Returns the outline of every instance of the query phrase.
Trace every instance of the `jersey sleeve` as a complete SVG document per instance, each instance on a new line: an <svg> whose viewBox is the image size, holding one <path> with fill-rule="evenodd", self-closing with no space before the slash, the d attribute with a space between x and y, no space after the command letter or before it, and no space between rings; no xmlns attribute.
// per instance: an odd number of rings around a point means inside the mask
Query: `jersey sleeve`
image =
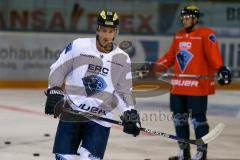
<svg viewBox="0 0 240 160"><path fill-rule="evenodd" d="M168 51L161 57L155 62L154 68L154 72L158 72L156 73L161 72L159 73L163 72L164 72L175 63L175 39L173 39L172 43Z"/></svg>
<svg viewBox="0 0 240 160"><path fill-rule="evenodd" d="M74 42L70 42L61 53L60 56L55 63L51 65L50 70L50 72L48 80L48 87L52 87L57 86L61 87L63 85L65 78L72 70L72 66L73 62L72 61L74 50Z"/></svg>
<svg viewBox="0 0 240 160"><path fill-rule="evenodd" d="M218 41L217 41L215 33L213 31L209 31L207 30L204 34L203 40L204 46L204 52L206 57L208 61L211 66L212 67L216 70L220 68L222 65L222 60L219 48Z"/></svg>
<svg viewBox="0 0 240 160"><path fill-rule="evenodd" d="M121 74L116 87L115 89L116 91L115 95L118 99L118 103L119 102L117 106L120 111L123 112L127 110L133 109L135 105L135 100L132 94L132 87L133 89L132 82L131 64L130 58L126 61L129 61L124 66L123 71Z"/></svg>

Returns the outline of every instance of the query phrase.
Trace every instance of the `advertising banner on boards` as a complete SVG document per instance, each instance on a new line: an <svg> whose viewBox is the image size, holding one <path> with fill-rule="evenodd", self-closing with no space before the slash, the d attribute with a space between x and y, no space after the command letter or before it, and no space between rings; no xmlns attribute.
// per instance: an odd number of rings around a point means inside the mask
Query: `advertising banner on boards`
<svg viewBox="0 0 240 160"><path fill-rule="evenodd" d="M70 34L40 33L26 33L4 32L0 32L1 39L0 42L0 80L47 80L49 72L49 68L51 64L55 62L61 52L65 47L69 43L75 39L81 37L93 37L96 35L80 34ZM130 40L134 45L135 51L130 55L132 62L136 63L141 62L154 62L156 59L167 51L172 41L172 37L168 36L134 36L126 35L124 36L119 36L117 41L120 42L124 40ZM240 70L240 39L236 38L219 38L219 43L221 52L224 62L224 64L229 66L234 70Z"/></svg>

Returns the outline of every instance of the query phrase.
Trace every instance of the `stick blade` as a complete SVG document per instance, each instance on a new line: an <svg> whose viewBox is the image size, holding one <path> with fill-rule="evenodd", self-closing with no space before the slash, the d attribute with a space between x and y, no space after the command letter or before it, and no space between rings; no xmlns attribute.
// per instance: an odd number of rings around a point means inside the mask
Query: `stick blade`
<svg viewBox="0 0 240 160"><path fill-rule="evenodd" d="M215 128L211 130L208 134L204 136L200 139L196 141L197 145L202 145L206 144L210 142L220 135L224 128L225 128L225 124L221 123L219 123Z"/></svg>

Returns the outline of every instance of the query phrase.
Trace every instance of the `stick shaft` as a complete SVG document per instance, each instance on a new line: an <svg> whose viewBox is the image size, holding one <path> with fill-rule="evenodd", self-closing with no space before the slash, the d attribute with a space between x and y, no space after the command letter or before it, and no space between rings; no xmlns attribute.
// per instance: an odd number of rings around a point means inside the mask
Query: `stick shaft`
<svg viewBox="0 0 240 160"><path fill-rule="evenodd" d="M215 78L213 77L201 75L186 74L179 74L169 73L165 73L160 76L164 78L166 77L167 79L167 77L174 78L172 77L185 78L191 78L202 79L200 78L205 79L215 80Z"/></svg>
<svg viewBox="0 0 240 160"><path fill-rule="evenodd" d="M156 131L146 128L141 127L140 130L144 132L152 134L157 135L181 142L196 145L203 145L208 143L216 138L222 131L224 127L224 124L220 124L216 127L206 135L199 139L194 140L188 139L186 139L173 135L158 131ZM64 120L64 113L70 114L67 116L70 117L75 116L79 117L81 116L87 118L88 120L92 120L95 119L100 120L114 124L118 125L123 126L122 122L120 121L115 120L103 117L100 116L92 113L86 112L77 111L70 109L72 108L68 108L63 107L66 104L69 104L67 103L66 102L65 104L66 100L63 105L61 105L62 109L61 108L62 115L61 113L60 119ZM69 98L70 103L72 103L75 105ZM73 121L75 120L73 119L72 119Z"/></svg>
<svg viewBox="0 0 240 160"><path fill-rule="evenodd" d="M185 143L187 143L197 145L196 140L192 140L186 139L181 138L174 135L168 134L163 132L151 130L151 129L141 127L140 130L147 133L155 135L157 135L170 139L178 141ZM118 125L123 126L122 122L120 121L115 120L103 117L101 117L97 115L92 114L88 112L88 113L77 111L75 111L74 112L75 115L76 113L77 112L79 113L79 116L83 116L88 118L90 120L94 119L96 120L100 120L114 124ZM64 111L68 112L68 113L72 112L70 110L63 110L63 115L64 113ZM63 119L61 120L64 120L64 116Z"/></svg>

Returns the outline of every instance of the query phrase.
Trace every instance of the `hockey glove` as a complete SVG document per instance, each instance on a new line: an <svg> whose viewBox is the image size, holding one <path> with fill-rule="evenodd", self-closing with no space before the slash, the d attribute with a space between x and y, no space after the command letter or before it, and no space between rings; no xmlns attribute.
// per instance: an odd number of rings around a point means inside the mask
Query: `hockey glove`
<svg viewBox="0 0 240 160"><path fill-rule="evenodd" d="M135 137L139 135L141 126L140 118L138 113L137 110L133 109L129 110L128 110L123 113L123 116L121 116L123 127L123 132L128 133L126 134L131 134Z"/></svg>
<svg viewBox="0 0 240 160"><path fill-rule="evenodd" d="M138 78L145 78L151 75L152 70L153 66L154 65L150 62L148 62L144 64L135 71Z"/></svg>
<svg viewBox="0 0 240 160"><path fill-rule="evenodd" d="M45 94L47 97L46 103L45 106L45 114L53 115L54 113L54 109L57 103L61 101L63 99L64 95L63 90L59 87L56 86L48 89L47 90L45 93ZM54 114L54 118L56 118L55 116Z"/></svg>
<svg viewBox="0 0 240 160"><path fill-rule="evenodd" d="M229 85L231 82L231 72L230 68L226 67L227 66L223 66L219 68L217 75L218 77L218 81L220 85Z"/></svg>

